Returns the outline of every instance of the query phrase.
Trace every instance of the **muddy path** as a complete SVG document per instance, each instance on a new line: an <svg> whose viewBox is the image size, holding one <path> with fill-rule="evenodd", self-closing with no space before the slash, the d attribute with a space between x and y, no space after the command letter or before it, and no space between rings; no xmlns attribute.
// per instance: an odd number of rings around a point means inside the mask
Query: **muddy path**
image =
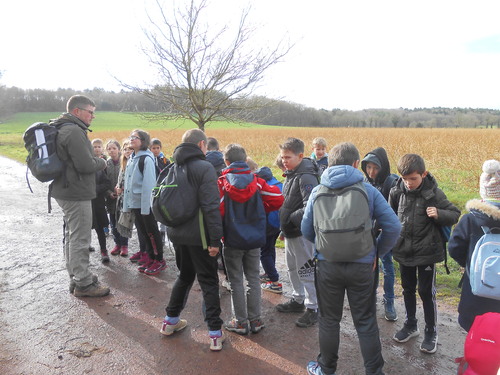
<svg viewBox="0 0 500 375"><path fill-rule="evenodd" d="M275 305L286 300L286 296L263 293L263 318L268 326L261 333L245 336L229 333L223 351L215 353L209 350L206 327L201 315L201 291L195 282L183 316L189 324L185 330L170 337L163 336L158 332L165 312L164 308L176 275L173 253L166 248L168 269L157 277L149 277L139 273L128 258L113 257L108 265L101 265L98 253L91 253L92 268L102 281L111 287L111 295L95 299L78 299L68 293L68 277L65 269L62 250L62 214L54 200L52 214L47 214L47 185L31 179L34 195L28 190L25 179L25 167L19 163L0 157L0 277L0 375L25 374L232 374L244 375L275 374L305 374L305 364L318 354L318 327L302 329L293 325L297 315L280 314L275 311ZM454 358L462 355L465 332L458 326L454 309L439 304L439 345L436 355L422 354L418 348L422 336L405 344L396 344L391 337L402 324L403 311L402 298L398 296L396 307L401 320L393 324L384 320L380 303L378 312L386 374L455 374ZM341 346L338 374L364 374L356 334L346 306L341 333ZM230 314L230 295L221 287L222 319L228 319ZM284 253L280 248L278 256L282 279L286 280L283 263ZM135 238L130 245L132 252L138 247ZM113 248L112 238L108 238L108 249ZM291 292L285 283L285 293Z"/></svg>

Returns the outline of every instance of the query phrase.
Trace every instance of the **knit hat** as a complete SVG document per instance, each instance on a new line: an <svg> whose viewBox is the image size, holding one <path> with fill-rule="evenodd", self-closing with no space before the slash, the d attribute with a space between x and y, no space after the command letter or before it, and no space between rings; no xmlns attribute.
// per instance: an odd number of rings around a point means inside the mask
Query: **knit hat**
<svg viewBox="0 0 500 375"><path fill-rule="evenodd" d="M500 200L500 162L496 160L488 160L484 162L484 163L482 168L483 172L480 177L480 194L483 199L496 200Z"/></svg>
<svg viewBox="0 0 500 375"><path fill-rule="evenodd" d="M369 153L364 157L365 158L361 161L366 162L370 162L375 164L379 167L381 168L381 164L380 160L375 154Z"/></svg>

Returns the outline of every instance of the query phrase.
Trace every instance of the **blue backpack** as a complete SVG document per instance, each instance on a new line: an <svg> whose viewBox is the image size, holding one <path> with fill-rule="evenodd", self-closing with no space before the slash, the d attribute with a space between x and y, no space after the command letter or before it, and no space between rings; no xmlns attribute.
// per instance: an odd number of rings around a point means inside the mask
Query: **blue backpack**
<svg viewBox="0 0 500 375"><path fill-rule="evenodd" d="M248 250L263 247L266 242L266 215L260 192L258 189L255 194L247 201L242 203L231 200L226 192L224 198L225 212L223 220L224 234L224 245L235 249Z"/></svg>
<svg viewBox="0 0 500 375"><path fill-rule="evenodd" d="M482 226L484 234L477 242L472 255L469 272L469 276L472 292L475 295L493 299L500 300L500 228L490 228Z"/></svg>

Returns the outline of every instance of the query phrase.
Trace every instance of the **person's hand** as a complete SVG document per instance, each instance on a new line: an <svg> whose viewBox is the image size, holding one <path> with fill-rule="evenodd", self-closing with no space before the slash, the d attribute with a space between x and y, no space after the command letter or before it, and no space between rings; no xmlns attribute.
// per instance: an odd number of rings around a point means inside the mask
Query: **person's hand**
<svg viewBox="0 0 500 375"><path fill-rule="evenodd" d="M217 247L209 246L208 249L209 255L213 257L217 256L219 252L219 247Z"/></svg>
<svg viewBox="0 0 500 375"><path fill-rule="evenodd" d="M115 187L115 194L118 196L122 194L123 191L124 190L118 187Z"/></svg>
<svg viewBox="0 0 500 375"><path fill-rule="evenodd" d="M428 207L426 210L428 217L436 219L438 218L438 211L436 207Z"/></svg>

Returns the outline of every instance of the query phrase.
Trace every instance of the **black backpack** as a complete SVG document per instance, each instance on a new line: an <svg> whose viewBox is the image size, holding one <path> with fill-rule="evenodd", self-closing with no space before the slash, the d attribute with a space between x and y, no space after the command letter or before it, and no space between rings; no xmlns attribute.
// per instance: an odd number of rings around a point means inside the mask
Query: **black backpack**
<svg viewBox="0 0 500 375"><path fill-rule="evenodd" d="M224 245L235 249L248 250L263 247L266 242L266 226L267 224L266 215L260 192L258 189L251 198L245 202L238 202L231 200L226 192L224 198L225 213L223 219L224 237Z"/></svg>
<svg viewBox="0 0 500 375"><path fill-rule="evenodd" d="M176 227L186 222L198 214L200 211L197 194L197 189L189 182L186 165L179 165L175 163L170 163L162 172L158 179L156 187L153 189L151 206L155 219L159 222L169 227Z"/></svg>
<svg viewBox="0 0 500 375"><path fill-rule="evenodd" d="M58 156L56 150L56 141L59 128L62 125L56 126L41 122L37 122L30 126L24 133L23 138L28 155L26 159L27 166L26 177L30 190L32 191L28 178L28 168L32 175L38 180L42 182L47 182L55 179L63 174L65 170L65 164Z"/></svg>

